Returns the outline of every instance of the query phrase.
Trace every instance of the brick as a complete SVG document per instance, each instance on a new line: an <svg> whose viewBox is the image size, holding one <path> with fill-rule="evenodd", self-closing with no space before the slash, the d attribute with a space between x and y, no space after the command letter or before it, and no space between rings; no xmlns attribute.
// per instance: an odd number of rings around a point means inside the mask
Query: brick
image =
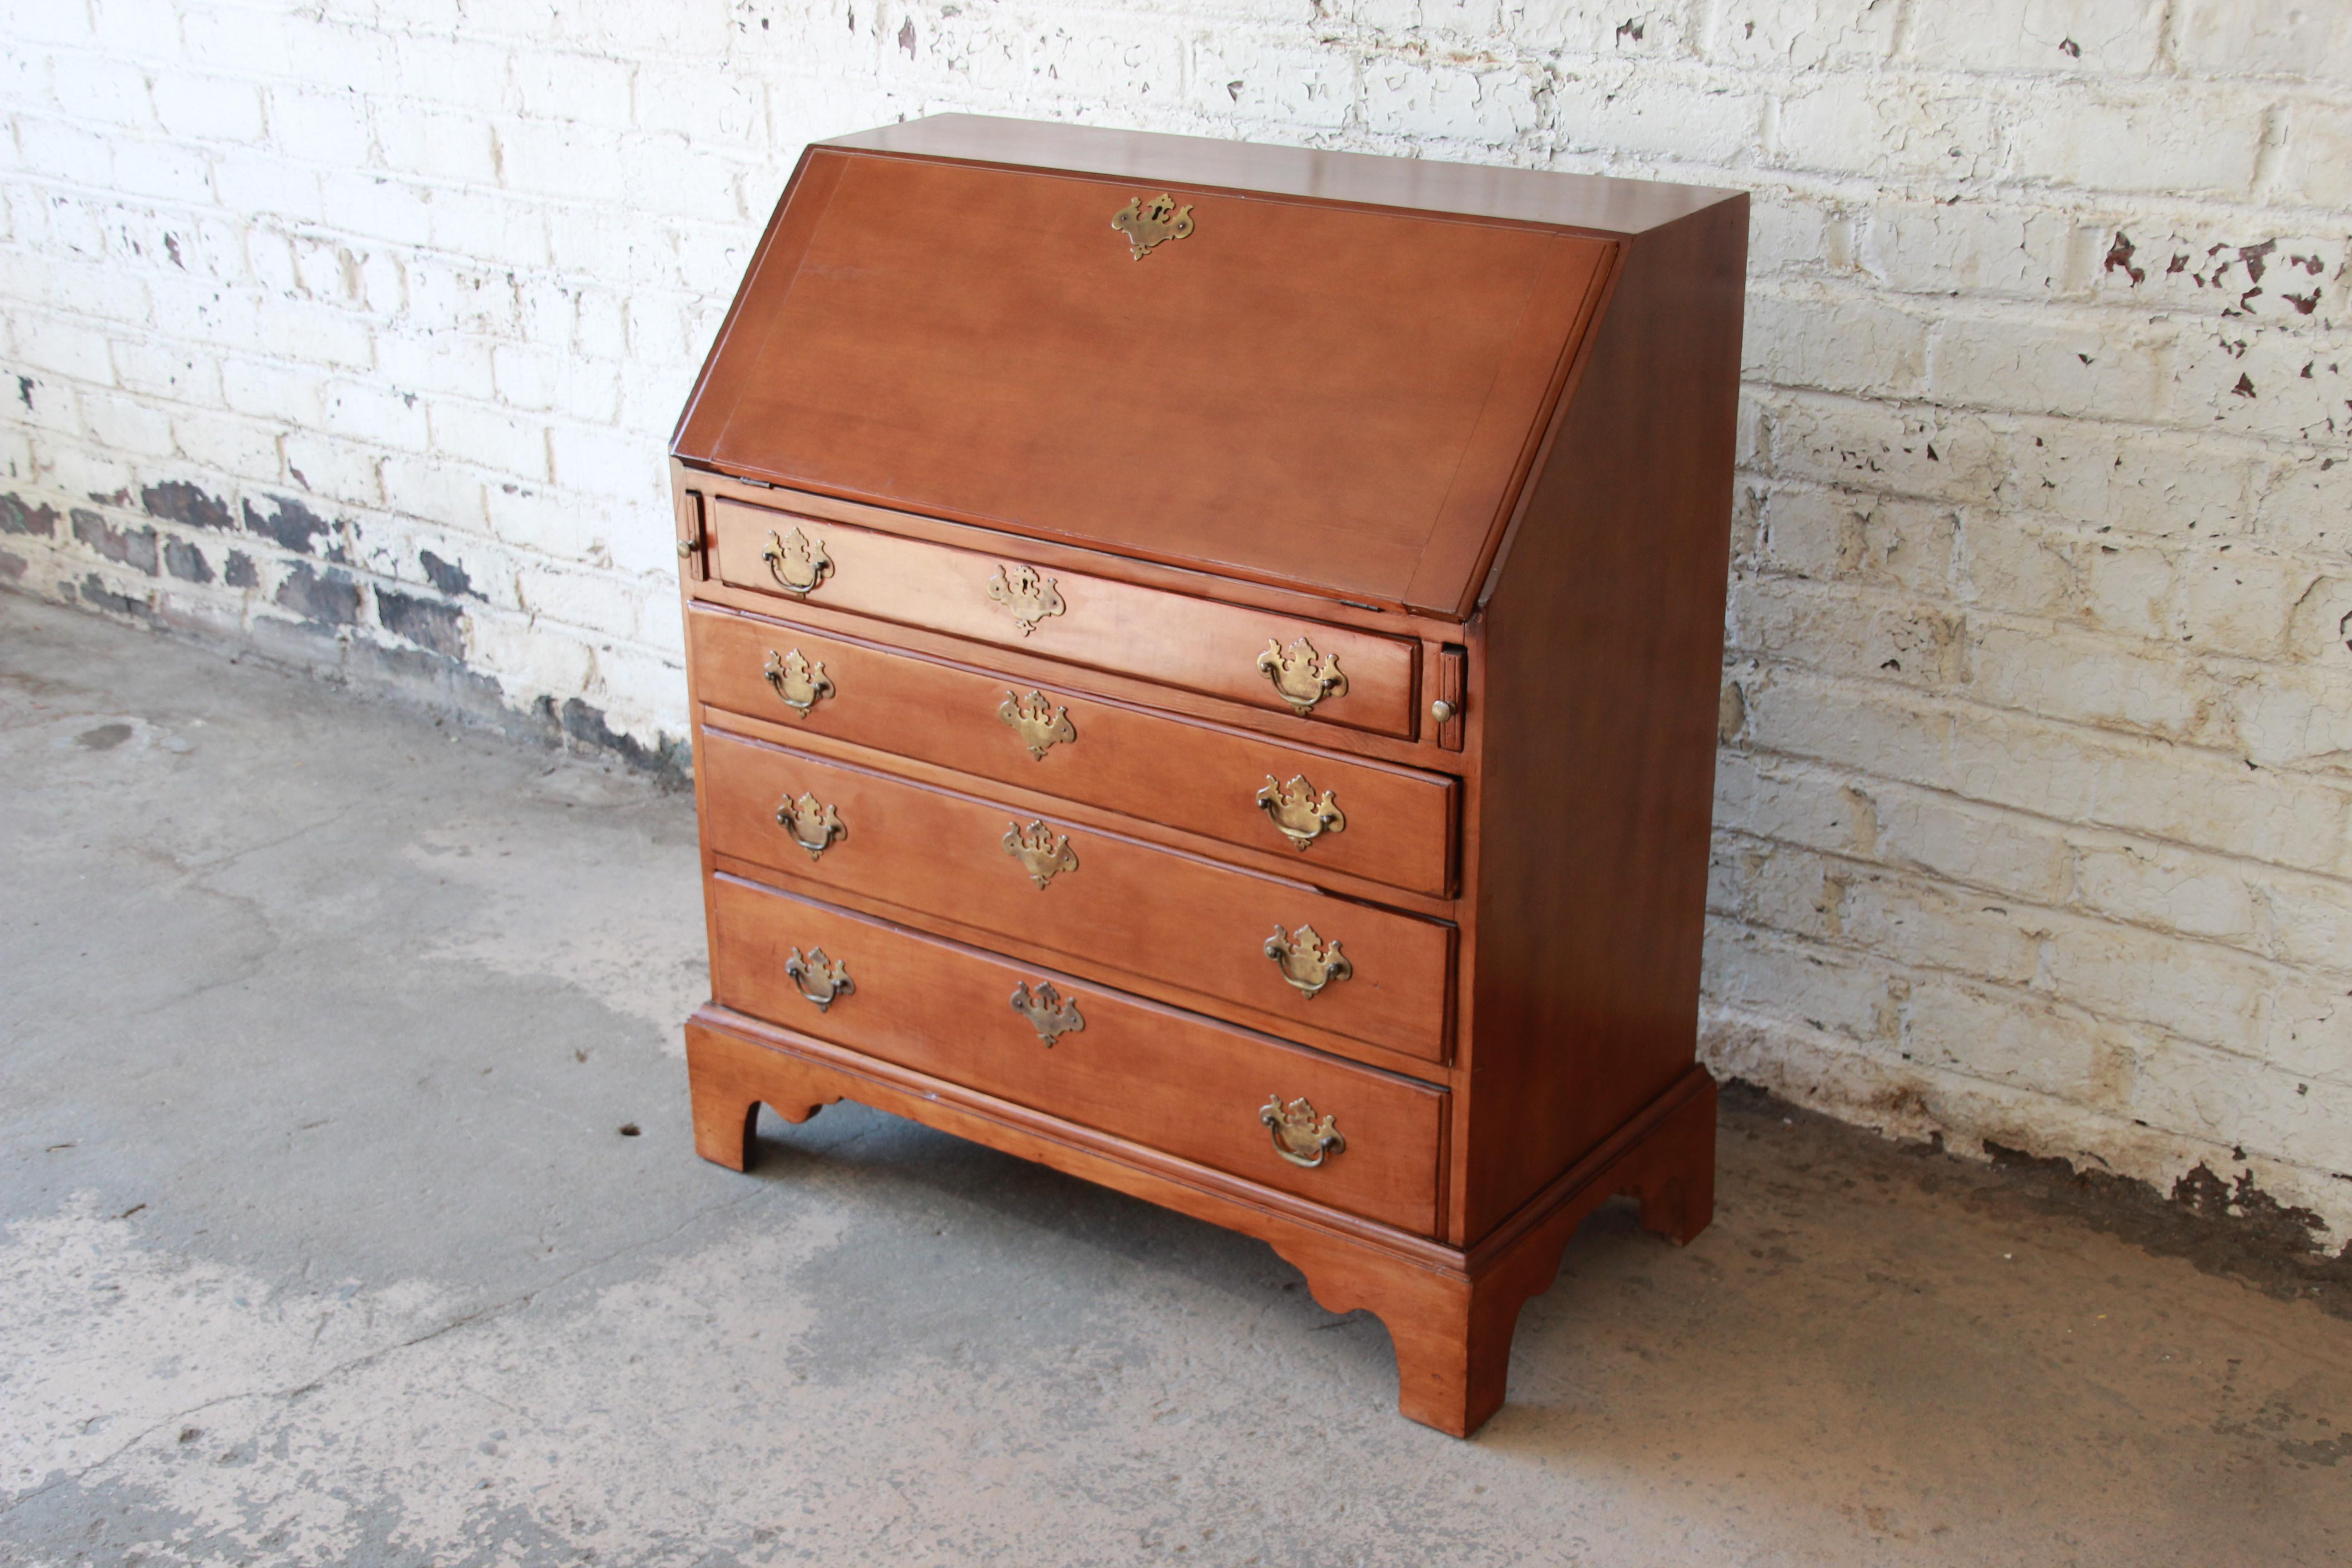
<svg viewBox="0 0 2352 1568"><path fill-rule="evenodd" d="M2263 767L2322 771L2352 776L2352 669L2337 668L2266 669L2237 681L2229 691L2229 718L2248 760Z"/></svg>
<svg viewBox="0 0 2352 1568"><path fill-rule="evenodd" d="M2308 4L2308 0L2183 0L2175 24L2173 47L2181 69L2200 74L2235 74L2298 76L2352 86L2352 22L2338 6Z"/></svg>
<svg viewBox="0 0 2352 1568"><path fill-rule="evenodd" d="M112 385L113 374L110 340L101 329L45 314L22 316L12 322L12 359L17 368L47 373L54 376L100 386Z"/></svg>
<svg viewBox="0 0 2352 1568"><path fill-rule="evenodd" d="M2083 421L2028 417L2019 421L2001 445L2006 468L2000 492L2002 501L2028 511L2055 514L2094 529L2170 539L2242 534L2252 528L2257 483L2269 469L2262 449L2242 440Z"/></svg>
<svg viewBox="0 0 2352 1568"><path fill-rule="evenodd" d="M1766 401L1759 411L1769 473L1884 494L1958 502L1992 500L2002 476L2000 443L1995 425L1977 413L1832 396L1780 394Z"/></svg>
<svg viewBox="0 0 2352 1568"><path fill-rule="evenodd" d="M1941 202L1904 202L1888 200L1869 206L1854 247L1857 262L1892 288L1908 292L2004 293L2043 300L2068 291L2068 262L2081 225L2076 214L2014 204L1969 201L1957 206Z"/></svg>
<svg viewBox="0 0 2352 1568"><path fill-rule="evenodd" d="M2264 542L2278 549L2337 554L2352 553L2352 458L2318 447L2281 454L2263 474L2256 487L2257 526Z"/></svg>
<svg viewBox="0 0 2352 1568"><path fill-rule="evenodd" d="M375 139L387 168L393 173L427 182L488 185L497 179L498 163L492 121L461 110L412 105L378 114L375 123ZM442 195L437 191L433 198L436 208Z"/></svg>
<svg viewBox="0 0 2352 1568"><path fill-rule="evenodd" d="M1980 91L1955 90L1930 78L1890 78L1857 72L1824 72L1809 75L1801 87L1780 97L1769 134L1769 161L1775 165L1884 178L1893 174L1942 180L1979 179L1998 173L1997 105Z"/></svg>
<svg viewBox="0 0 2352 1568"><path fill-rule="evenodd" d="M1923 7L1916 13L1907 53L1940 70L2052 73L2079 71L2144 74L2156 69L2161 58L2168 7L2161 0L1982 0L1965 8Z"/></svg>
<svg viewBox="0 0 2352 1568"><path fill-rule="evenodd" d="M2099 1016L2140 1021L2204 1045L2243 1052L2257 1047L2268 995L2278 976L2273 965L2221 946L2111 922L2067 920L2058 921L2044 941L2042 956L2045 984L2053 994Z"/></svg>
<svg viewBox="0 0 2352 1568"><path fill-rule="evenodd" d="M1706 50L1708 56L1746 66L1809 72L1828 66L1862 67L1881 63L1891 54L1895 42L1897 12L1875 0L1727 0Z"/></svg>
<svg viewBox="0 0 2352 1568"><path fill-rule="evenodd" d="M1947 683L1958 677L1967 636L1959 617L1933 605L1885 594L1824 587L1796 579L1771 578L1738 583L1733 586L1728 618L1729 647L1776 660L1793 659L1829 673L1915 683Z"/></svg>
<svg viewBox="0 0 2352 1568"><path fill-rule="evenodd" d="M1979 622L1968 653L1969 673L1964 689L1970 697L1996 706L2172 741L2226 747L2233 738L2225 721L2223 685L2190 660L2108 638L2028 623Z"/></svg>
<svg viewBox="0 0 2352 1568"><path fill-rule="evenodd" d="M2134 1115L2158 1127L2235 1144L2267 1156L2326 1171L2352 1170L2352 1098L2334 1086L2265 1068L2242 1058L2182 1046L2157 1053L2142 1065L2131 1108Z"/></svg>
<svg viewBox="0 0 2352 1568"><path fill-rule="evenodd" d="M154 339L115 341L110 349L116 381L124 390L152 399L220 406L224 399L217 358L211 353Z"/></svg>
<svg viewBox="0 0 2352 1568"><path fill-rule="evenodd" d="M449 525L461 525L487 516L483 480L475 471L430 458L387 455L381 459L382 503L385 509Z"/></svg>
<svg viewBox="0 0 2352 1568"><path fill-rule="evenodd" d="M125 140L113 144L111 184L119 192L203 205L214 200L211 163L205 155L194 150L159 142Z"/></svg>
<svg viewBox="0 0 2352 1568"><path fill-rule="evenodd" d="M2255 892L2234 863L2168 846L2109 840L2084 845L2075 857L2075 883L2081 901L2102 915L2154 929L2243 944L2256 934Z"/></svg>
<svg viewBox="0 0 2352 1568"><path fill-rule="evenodd" d="M633 81L636 68L625 58L541 48L516 51L509 59L509 73L515 101L523 116L621 130L633 124ZM709 90L708 78L695 85L698 92Z"/></svg>
<svg viewBox="0 0 2352 1568"><path fill-rule="evenodd" d="M298 487L329 502L359 507L373 507L383 504L383 489L379 471L382 457L369 449L307 430L289 433L281 442L287 473Z"/></svg>
<svg viewBox="0 0 2352 1568"><path fill-rule="evenodd" d="M2352 104L2311 99L2295 100L2290 110L2290 130L2278 169L2279 192L2287 199L2315 206L2339 209L2352 205Z"/></svg>
<svg viewBox="0 0 2352 1568"><path fill-rule="evenodd" d="M1783 1017L1802 1020L1809 1027L1860 1040L1894 1038L1897 1028L1896 984L1882 966L1733 921L1718 920L1709 921L1702 984L1706 996L1722 1005L1766 1005Z"/></svg>
<svg viewBox="0 0 2352 1568"><path fill-rule="evenodd" d="M1913 395L1924 386L1927 360L1927 324L1911 312L1850 289L1749 289L1744 371L1751 377L1769 380L1780 385L1899 398Z"/></svg>
<svg viewBox="0 0 2352 1568"><path fill-rule="evenodd" d="M14 117L16 146L22 167L42 177L100 188L110 186L113 177L112 149L107 138L96 131L20 111Z"/></svg>
<svg viewBox="0 0 2352 1568"><path fill-rule="evenodd" d="M2054 82L2034 88L2032 98L2016 100L2014 175L2100 191L2243 196L2251 189L2267 101L2259 96L2167 86L2129 89L2116 85Z"/></svg>
<svg viewBox="0 0 2352 1568"><path fill-rule="evenodd" d="M372 146L367 102L356 89L331 86L275 82L268 89L268 112L273 146L278 154L321 164L357 168L368 161Z"/></svg>
<svg viewBox="0 0 2352 1568"><path fill-rule="evenodd" d="M1958 514L1948 508L1812 487L1780 486L1768 491L1759 518L1758 548L1760 560L1774 570L1821 580L1851 579L1924 595L1951 593L1960 527Z"/></svg>
<svg viewBox="0 0 2352 1568"><path fill-rule="evenodd" d="M352 369L368 369L373 363L373 332L368 321L354 313L331 306L299 300L268 299L260 301L257 312L257 345L265 352L302 364Z"/></svg>
<svg viewBox="0 0 2352 1568"><path fill-rule="evenodd" d="M1930 384L1938 402L2029 413L2065 413L2123 419L2144 419L2162 411L2174 366L2174 333L2168 329L2087 316L2077 321L2054 321L2042 312L1963 313L1946 313L1933 337Z"/></svg>
<svg viewBox="0 0 2352 1568"><path fill-rule="evenodd" d="M430 445L426 410L415 394L387 393L368 383L341 379L321 387L320 429L353 442L390 451L422 454Z"/></svg>
<svg viewBox="0 0 2352 1568"><path fill-rule="evenodd" d="M93 389L80 394L82 427L90 438L108 450L133 458L172 457L174 452L169 416L163 410L139 399Z"/></svg>
<svg viewBox="0 0 2352 1568"><path fill-rule="evenodd" d="M278 429L268 424L183 408L171 416L173 447L188 462L248 481L276 483L282 476Z"/></svg>
<svg viewBox="0 0 2352 1568"><path fill-rule="evenodd" d="M546 420L501 407L442 400L429 405L431 449L467 462L539 484L548 481Z"/></svg>
<svg viewBox="0 0 2352 1568"><path fill-rule="evenodd" d="M1904 1058L1926 1065L2074 1102L2108 1108L2125 1100L2128 1057L2115 1030L2078 1010L2042 998L1933 975L1915 983L1902 1006Z"/></svg>
<svg viewBox="0 0 2352 1568"><path fill-rule="evenodd" d="M1754 148L1766 119L1764 95L1742 81L1620 68L1595 72L1592 79L1553 89L1559 135L1566 147L1597 149L1614 158L1644 155L1720 166L1744 158ZM1532 82L1518 85L1519 92L1533 87Z"/></svg>
<svg viewBox="0 0 2352 1568"><path fill-rule="evenodd" d="M2045 528L2017 513L1987 507L1957 512L1959 594L1973 607L2045 618L2075 620L2086 618L2080 562L2086 542L2070 531ZM2094 539L2087 548L2101 548Z"/></svg>
<svg viewBox="0 0 2352 1568"><path fill-rule="evenodd" d="M190 140L250 143L261 140L265 130L261 90L249 83L174 70L158 74L152 89L155 115L163 129L173 136Z"/></svg>
<svg viewBox="0 0 2352 1568"><path fill-rule="evenodd" d="M26 57L26 87L37 87L39 64L47 64L47 89L37 100L61 116L79 123L106 125L131 131L152 131L157 122L153 92L148 69L130 60L103 55L57 53L41 61ZM32 101L27 96L16 101Z"/></svg>

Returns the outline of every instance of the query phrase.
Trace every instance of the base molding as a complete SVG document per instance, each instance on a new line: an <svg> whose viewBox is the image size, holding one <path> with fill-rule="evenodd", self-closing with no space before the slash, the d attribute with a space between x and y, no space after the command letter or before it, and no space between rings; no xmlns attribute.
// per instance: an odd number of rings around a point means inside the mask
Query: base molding
<svg viewBox="0 0 2352 1568"><path fill-rule="evenodd" d="M869 1105L1264 1240L1304 1275L1318 1303L1335 1312L1368 1309L1387 1325L1399 1360L1400 1411L1412 1419L1460 1437L1474 1432L1503 1404L1511 1342L1522 1306L1553 1283L1566 1244L1593 1208L1622 1193L1640 1198L1642 1225L1680 1245L1703 1231L1712 1215L1716 1087L1696 1065L1602 1143L1468 1250L1316 1205L1183 1160L710 1005L698 1009L685 1026L696 1145L702 1157L736 1171L747 1168L757 1110L764 1103L795 1124L843 1098Z"/></svg>

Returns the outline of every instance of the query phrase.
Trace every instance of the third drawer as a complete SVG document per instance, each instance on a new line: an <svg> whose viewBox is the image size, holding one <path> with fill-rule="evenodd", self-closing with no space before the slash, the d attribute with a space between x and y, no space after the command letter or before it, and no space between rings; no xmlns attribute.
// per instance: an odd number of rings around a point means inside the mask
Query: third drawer
<svg viewBox="0 0 2352 1568"><path fill-rule="evenodd" d="M794 881L919 911L1094 966L1108 975L1137 975L1198 998L1198 1005L1272 1031L1344 1037L1430 1061L1444 1060L1454 931L1449 925L1174 852L1114 833L1035 817L997 804L706 728L697 766L704 778L707 841L716 854L762 867Z"/></svg>

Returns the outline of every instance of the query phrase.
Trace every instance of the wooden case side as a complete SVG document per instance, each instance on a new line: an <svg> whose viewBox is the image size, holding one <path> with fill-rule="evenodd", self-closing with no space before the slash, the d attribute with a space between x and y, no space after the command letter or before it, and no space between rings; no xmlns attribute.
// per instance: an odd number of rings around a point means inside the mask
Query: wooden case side
<svg viewBox="0 0 2352 1568"><path fill-rule="evenodd" d="M1727 201L1633 241L1573 399L1538 476L1505 570L1472 633L1484 715L1475 830L1479 849L1463 1134L1467 1133L1459 1239L1474 1242L1671 1085L1694 1058L1713 787L1741 339L1748 204Z"/></svg>

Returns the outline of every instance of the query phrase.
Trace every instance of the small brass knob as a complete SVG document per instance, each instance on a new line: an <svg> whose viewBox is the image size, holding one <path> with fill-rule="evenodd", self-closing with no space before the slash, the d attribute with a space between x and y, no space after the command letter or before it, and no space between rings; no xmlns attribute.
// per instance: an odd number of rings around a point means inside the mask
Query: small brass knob
<svg viewBox="0 0 2352 1568"><path fill-rule="evenodd" d="M1455 705L1443 699L1438 699L1432 702L1430 711L1433 720L1440 724L1445 723L1454 717L1459 710Z"/></svg>

